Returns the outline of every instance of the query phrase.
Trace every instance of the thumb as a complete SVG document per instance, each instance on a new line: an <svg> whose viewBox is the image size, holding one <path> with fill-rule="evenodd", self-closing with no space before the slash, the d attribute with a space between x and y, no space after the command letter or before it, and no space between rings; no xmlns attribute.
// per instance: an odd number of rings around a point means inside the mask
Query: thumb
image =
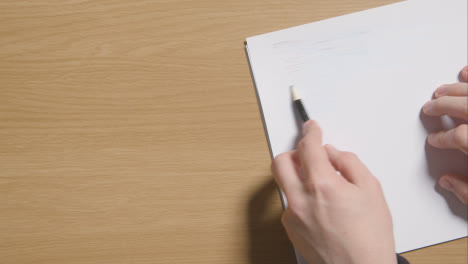
<svg viewBox="0 0 468 264"><path fill-rule="evenodd" d="M468 204L468 177L466 177L456 174L446 174L439 179L439 185L443 188L455 194L460 201L465 204Z"/></svg>

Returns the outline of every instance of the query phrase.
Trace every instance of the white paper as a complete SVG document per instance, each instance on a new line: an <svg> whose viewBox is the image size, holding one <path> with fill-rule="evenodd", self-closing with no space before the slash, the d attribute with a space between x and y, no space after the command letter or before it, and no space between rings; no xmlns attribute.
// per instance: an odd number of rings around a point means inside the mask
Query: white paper
<svg viewBox="0 0 468 264"><path fill-rule="evenodd" d="M397 252L403 252L467 236L467 207L463 206L451 195L437 188L436 180L444 173L457 172L467 175L467 157L456 151L442 151L426 146L427 133L443 129L440 118L428 118L421 114L421 108L431 97L435 89L442 84L458 82L458 73L467 63L467 0L437 1L411 0L395 4L253 37L247 39L248 54L269 140L272 156L294 149L300 133L300 123L296 119L292 105L289 86L293 84L302 97L306 110L311 118L318 121L323 130L324 143L330 143L340 149L355 152L381 182L393 217Z"/></svg>

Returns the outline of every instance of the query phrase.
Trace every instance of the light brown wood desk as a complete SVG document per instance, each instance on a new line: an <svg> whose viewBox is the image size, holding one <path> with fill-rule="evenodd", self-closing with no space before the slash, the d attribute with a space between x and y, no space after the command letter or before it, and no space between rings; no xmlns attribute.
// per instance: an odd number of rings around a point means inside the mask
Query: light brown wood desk
<svg viewBox="0 0 468 264"><path fill-rule="evenodd" d="M220 1L210 0L188 1L88 1L84 0L54 1L11 1L0 1L0 263L253 263L294 263L293 252L279 221L281 207L270 169L270 158L244 47L246 37L383 5L393 1L347 0L282 1L264 0ZM413 264L446 263L467 263L467 239L462 239L405 254Z"/></svg>

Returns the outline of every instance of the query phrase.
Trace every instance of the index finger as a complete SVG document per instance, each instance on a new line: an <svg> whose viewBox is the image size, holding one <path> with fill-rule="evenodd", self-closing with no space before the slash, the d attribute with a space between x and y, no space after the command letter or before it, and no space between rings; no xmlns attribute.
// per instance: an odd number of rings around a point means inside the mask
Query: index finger
<svg viewBox="0 0 468 264"><path fill-rule="evenodd" d="M292 200L294 195L300 193L303 188L300 178L300 173L296 167L294 155L295 155L295 152L286 152L276 156L272 163L272 167L274 174L275 180L281 189L285 194L288 200Z"/></svg>
<svg viewBox="0 0 468 264"><path fill-rule="evenodd" d="M439 116L448 115L452 117L459 118L467 120L468 118L468 104L467 97L443 96L436 99L430 101L426 103L423 107L423 112L430 116Z"/></svg>
<svg viewBox="0 0 468 264"><path fill-rule="evenodd" d="M315 121L309 120L304 124L303 131L303 136L302 140L298 143L297 150L298 155L300 162L305 174L306 180L317 181L324 180L328 178L323 176L331 171L333 171L327 154L322 144L322 135L321 130L319 126Z"/></svg>

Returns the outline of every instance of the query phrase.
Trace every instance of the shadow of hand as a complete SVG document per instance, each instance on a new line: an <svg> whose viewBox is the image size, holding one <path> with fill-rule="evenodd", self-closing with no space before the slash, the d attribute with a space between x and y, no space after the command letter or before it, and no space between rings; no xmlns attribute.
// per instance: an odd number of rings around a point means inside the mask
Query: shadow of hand
<svg viewBox="0 0 468 264"><path fill-rule="evenodd" d="M468 176L466 174L468 170L468 156L457 150L450 150L438 149L431 146L426 141L425 150L429 175L435 180L435 190L445 198L452 212L456 215L468 221L468 212L467 207L460 202L453 194L441 188L437 183L440 177L445 174L452 173ZM429 133L436 132L443 130L441 118L437 117L431 117L424 115L421 110L420 118L425 128ZM459 123L459 120L454 120L456 124Z"/></svg>
<svg viewBox="0 0 468 264"><path fill-rule="evenodd" d="M273 202L279 200L279 196L277 187L272 179L263 184L260 188L250 195L248 207L248 218L250 243L249 256L251 264L267 264L296 263L293 248L282 226L280 219L282 210L278 202Z"/></svg>

